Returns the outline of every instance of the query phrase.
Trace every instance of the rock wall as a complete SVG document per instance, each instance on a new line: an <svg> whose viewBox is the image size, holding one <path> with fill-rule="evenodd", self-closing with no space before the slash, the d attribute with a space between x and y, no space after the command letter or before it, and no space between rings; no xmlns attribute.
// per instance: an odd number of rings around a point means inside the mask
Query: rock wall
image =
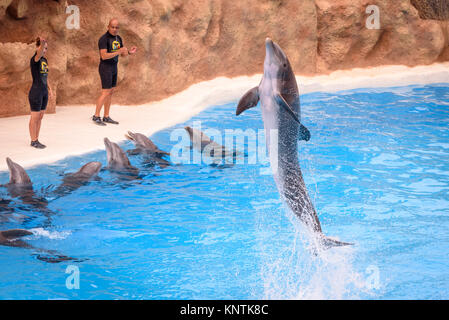
<svg viewBox="0 0 449 320"><path fill-rule="evenodd" d="M288 55L296 74L307 75L330 72L339 69L395 64L412 66L449 60L447 19L442 15L434 16L422 13L428 0L384 0L248 0L240 1L218 0L81 0L77 1L27 0L0 0L0 26L2 33L0 40L0 117L29 113L27 95L31 82L29 60L36 49L29 42L38 35L46 37L49 42L48 60L50 69L49 81L57 95L49 105L49 111L54 113L55 105L94 104L101 88L98 72L98 39L106 30L106 25L112 16L120 20L120 33L126 47L137 45L138 54L119 59L119 84L112 103L138 104L161 99L180 91L197 82L223 76L249 75L262 72L264 56L264 40L267 36L278 42ZM380 10L380 30L366 29L367 5L377 5ZM70 5L77 5L80 11L80 29L67 29L66 19L72 15L65 10Z"/></svg>

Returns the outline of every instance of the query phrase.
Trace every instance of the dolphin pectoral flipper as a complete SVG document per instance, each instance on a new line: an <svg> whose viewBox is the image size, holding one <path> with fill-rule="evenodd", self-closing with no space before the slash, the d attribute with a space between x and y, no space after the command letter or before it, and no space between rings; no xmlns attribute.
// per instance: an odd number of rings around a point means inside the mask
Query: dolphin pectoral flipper
<svg viewBox="0 0 449 320"><path fill-rule="evenodd" d="M275 95L275 99L277 103L278 104L284 108L294 119L300 126L301 124L297 116L293 111L289 104L285 101L284 97L278 93L276 94Z"/></svg>
<svg viewBox="0 0 449 320"><path fill-rule="evenodd" d="M290 106L280 94L279 93L275 95L276 102L286 110L294 119L300 126L300 133L299 137L301 141L302 140L309 141L310 137L310 132L305 126L301 124L298 118Z"/></svg>
<svg viewBox="0 0 449 320"><path fill-rule="evenodd" d="M256 106L258 104L259 98L259 87L255 87L246 92L240 100L237 107L236 111L236 115L240 114L244 111L251 108Z"/></svg>

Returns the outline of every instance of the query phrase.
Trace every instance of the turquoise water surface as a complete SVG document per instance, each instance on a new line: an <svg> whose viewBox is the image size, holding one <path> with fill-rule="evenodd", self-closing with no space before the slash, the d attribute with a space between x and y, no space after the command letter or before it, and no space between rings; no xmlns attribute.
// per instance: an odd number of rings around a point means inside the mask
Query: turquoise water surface
<svg viewBox="0 0 449 320"><path fill-rule="evenodd" d="M311 141L299 143L300 163L306 184L326 234L356 244L350 247L334 248L315 255L310 247L312 241L297 218L283 206L274 182L265 162L248 163L254 156L255 149L243 150L243 163L230 166L215 166L204 163L183 163L162 168L149 163L143 155L130 156L131 163L140 169L140 179L124 180L107 170L102 170L98 178L66 196L57 198L52 196L64 173L73 172L88 161L100 161L106 166L106 152L101 151L64 159L54 164L40 165L27 170L33 182L36 194L47 198L48 205L45 213L10 196L6 188L0 187L0 195L4 203L0 229L23 228L32 230L34 234L24 239L33 246L57 251L80 260L49 263L38 260L36 250L0 246L0 299L382 299L449 299L449 83L425 86L353 90L334 93L312 93L301 96L302 121L311 131ZM254 108L237 117L233 103L211 107L184 123L154 134L151 138L162 150L170 151L179 141L172 141L174 130L200 123L203 130L216 129L222 133L230 129L263 129L260 107ZM79 272L79 289L66 287L69 266L75 266ZM263 138L249 137L244 143L264 143ZM0 172L0 185L8 182L8 172ZM119 144L125 150L133 148L131 141Z"/></svg>

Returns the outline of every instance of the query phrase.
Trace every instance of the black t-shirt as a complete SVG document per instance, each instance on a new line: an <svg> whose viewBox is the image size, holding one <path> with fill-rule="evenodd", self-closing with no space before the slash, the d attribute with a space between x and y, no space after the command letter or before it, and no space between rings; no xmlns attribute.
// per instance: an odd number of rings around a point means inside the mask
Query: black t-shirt
<svg viewBox="0 0 449 320"><path fill-rule="evenodd" d="M117 51L124 46L121 38L119 35L115 36L111 35L108 31L103 35L101 36L98 42L98 44L99 50L103 49L107 49L107 53L112 53ZM104 63L113 64L117 64L118 62L118 56L115 56L114 58L103 60L100 56L100 60Z"/></svg>
<svg viewBox="0 0 449 320"><path fill-rule="evenodd" d="M43 57L42 56L38 62L35 62L35 60L36 52L31 59L30 62L30 66L33 82L32 86L35 87L43 88L47 88L48 64L47 59Z"/></svg>

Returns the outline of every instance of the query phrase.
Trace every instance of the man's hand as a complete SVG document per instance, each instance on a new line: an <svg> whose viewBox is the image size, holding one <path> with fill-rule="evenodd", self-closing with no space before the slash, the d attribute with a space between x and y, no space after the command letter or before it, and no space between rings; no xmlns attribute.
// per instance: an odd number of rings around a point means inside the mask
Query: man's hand
<svg viewBox="0 0 449 320"><path fill-rule="evenodd" d="M136 53L137 49L137 47L136 46L132 46L130 50L129 51L128 50L129 54L133 54Z"/></svg>
<svg viewBox="0 0 449 320"><path fill-rule="evenodd" d="M47 42L44 38L39 36L38 38L39 38L40 43L39 47L43 47L43 45Z"/></svg>
<svg viewBox="0 0 449 320"><path fill-rule="evenodd" d="M119 49L119 52L121 56L127 56L128 54L128 49L125 47L123 47Z"/></svg>

